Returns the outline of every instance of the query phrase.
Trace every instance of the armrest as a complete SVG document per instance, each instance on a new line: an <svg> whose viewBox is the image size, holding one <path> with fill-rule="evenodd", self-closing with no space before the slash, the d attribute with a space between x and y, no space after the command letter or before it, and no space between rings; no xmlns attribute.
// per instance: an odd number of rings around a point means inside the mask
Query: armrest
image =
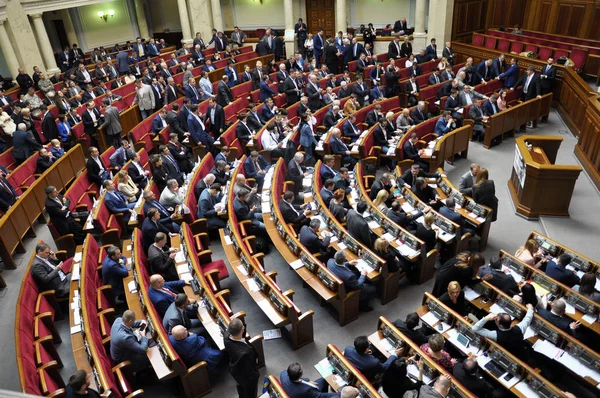
<svg viewBox="0 0 600 398"><path fill-rule="evenodd" d="M210 250L203 250L197 254L198 259L201 265L209 263L212 261L212 251Z"/></svg>
<svg viewBox="0 0 600 398"><path fill-rule="evenodd" d="M139 397L143 396L144 391L143 389L139 389L126 396L126 398L130 398Z"/></svg>
<svg viewBox="0 0 600 398"><path fill-rule="evenodd" d="M295 293L296 292L292 289L288 289L288 290L282 293L282 294L290 299L290 301L293 301L293 296Z"/></svg>
<svg viewBox="0 0 600 398"><path fill-rule="evenodd" d="M188 374L191 374L196 372L207 366L207 363L204 361L202 361L188 368Z"/></svg>
<svg viewBox="0 0 600 398"><path fill-rule="evenodd" d="M219 271L216 269L207 272L203 274L212 291L215 292L219 291L220 287L218 275Z"/></svg>
<svg viewBox="0 0 600 398"><path fill-rule="evenodd" d="M265 275L273 280L273 282L276 282L276 278L277 272L274 270L268 271L270 272L265 273Z"/></svg>

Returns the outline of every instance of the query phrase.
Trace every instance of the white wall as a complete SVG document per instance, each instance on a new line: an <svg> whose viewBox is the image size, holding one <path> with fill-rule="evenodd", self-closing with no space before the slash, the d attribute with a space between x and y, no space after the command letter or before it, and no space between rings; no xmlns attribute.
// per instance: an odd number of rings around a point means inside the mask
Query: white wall
<svg viewBox="0 0 600 398"><path fill-rule="evenodd" d="M387 24L392 24L397 20L403 17L409 19L410 7L410 0L349 0L350 6L350 23L352 27L358 27L362 24L372 23L376 27L383 27Z"/></svg>
<svg viewBox="0 0 600 398"><path fill-rule="evenodd" d="M87 45L90 49L101 46L111 46L115 44L135 39L135 35L134 25L125 0L117 0L115 1L95 4L87 6L79 7L77 9ZM97 16L97 12L100 11L106 12L111 9L115 11L114 17L109 17L107 22Z"/></svg>
<svg viewBox="0 0 600 398"><path fill-rule="evenodd" d="M234 24L243 29L250 28L264 28L268 27L279 28L284 28L284 11L283 0L262 0L263 4L261 5L259 0L233 0L232 4L233 10Z"/></svg>

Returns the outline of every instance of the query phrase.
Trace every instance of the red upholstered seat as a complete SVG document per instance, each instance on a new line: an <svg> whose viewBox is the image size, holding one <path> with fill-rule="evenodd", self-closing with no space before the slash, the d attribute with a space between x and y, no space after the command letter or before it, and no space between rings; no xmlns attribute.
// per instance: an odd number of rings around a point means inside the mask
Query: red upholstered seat
<svg viewBox="0 0 600 398"><path fill-rule="evenodd" d="M510 41L506 39L499 39L498 41L497 50L504 52L508 52L510 48Z"/></svg>
<svg viewBox="0 0 600 398"><path fill-rule="evenodd" d="M588 53L585 49L579 48L573 48L572 52L571 53L571 60L576 64L574 65L578 68L582 68L587 58Z"/></svg>
<svg viewBox="0 0 600 398"><path fill-rule="evenodd" d="M553 50L552 48L546 47L539 47L538 58L542 60L546 60L552 56Z"/></svg>
<svg viewBox="0 0 600 398"><path fill-rule="evenodd" d="M476 46L481 46L484 44L484 40L485 40L483 35L476 33L473 34L473 39L472 44Z"/></svg>
<svg viewBox="0 0 600 398"><path fill-rule="evenodd" d="M223 260L218 260L205 264L201 264L202 269L204 272L208 272L217 269L219 270L219 280L221 280L228 277L229 275L228 270Z"/></svg>
<svg viewBox="0 0 600 398"><path fill-rule="evenodd" d="M554 57L557 59L564 57L569 57L570 53L570 51L562 49L556 49L554 52Z"/></svg>
<svg viewBox="0 0 600 398"><path fill-rule="evenodd" d="M511 52L516 52L514 53L520 54L522 51L523 53L523 43L515 41L513 41L511 47Z"/></svg>
<svg viewBox="0 0 600 398"><path fill-rule="evenodd" d="M497 39L493 37L486 37L485 44L484 46L487 48L491 49L495 49Z"/></svg>
<svg viewBox="0 0 600 398"><path fill-rule="evenodd" d="M40 379L35 365L33 361L33 357L27 357L23 356L21 360L23 368L22 375L26 384L23 386L24 392L30 394L38 396L43 396L42 392L40 388Z"/></svg>
<svg viewBox="0 0 600 398"><path fill-rule="evenodd" d="M101 160L104 165L110 165L110 156L115 153L116 149L112 146L109 146L100 156Z"/></svg>
<svg viewBox="0 0 600 398"><path fill-rule="evenodd" d="M237 85L232 88L231 89L234 98L239 98L243 96L246 96L251 92L252 82L250 81L247 82L243 83Z"/></svg>
<svg viewBox="0 0 600 398"><path fill-rule="evenodd" d="M537 54L539 49L538 50L538 46L534 44L526 43L525 47L525 51L529 52L533 52Z"/></svg>

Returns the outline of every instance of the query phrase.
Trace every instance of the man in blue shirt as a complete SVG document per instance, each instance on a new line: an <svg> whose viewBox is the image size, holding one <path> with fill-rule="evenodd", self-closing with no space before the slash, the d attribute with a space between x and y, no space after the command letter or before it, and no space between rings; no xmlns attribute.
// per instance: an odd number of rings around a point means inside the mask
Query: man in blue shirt
<svg viewBox="0 0 600 398"><path fill-rule="evenodd" d="M127 261L126 257L121 255L121 250L115 246L110 246L107 250L107 255L102 264L102 279L106 285L111 285L114 296L124 300L124 291L123 278L128 276L128 271L132 268L127 266Z"/></svg>
<svg viewBox="0 0 600 398"><path fill-rule="evenodd" d="M434 133L440 137L449 132L455 127L454 119L452 119L450 111L444 111L441 117L437 121L435 126Z"/></svg>
<svg viewBox="0 0 600 398"><path fill-rule="evenodd" d="M558 264L553 260L549 261L546 267L546 274L550 277L567 286L572 287L579 284L580 279L574 271L567 270L566 266L570 264L571 260L571 256L563 252L558 258Z"/></svg>
<svg viewBox="0 0 600 398"><path fill-rule="evenodd" d="M133 329L143 330L146 325L144 322L135 320L135 311L128 310L123 313L123 316L115 319L111 328L111 338L110 351L112 360L117 364L127 360L131 361L134 372L142 370L149 367L150 363L146 353L149 341L147 337L142 334L139 339Z"/></svg>
<svg viewBox="0 0 600 398"><path fill-rule="evenodd" d="M383 364L373 354L367 336L358 336L354 341L354 346L349 346L345 348L344 355L368 380L372 382L376 380L376 376L383 374L397 358L402 349L397 349Z"/></svg>

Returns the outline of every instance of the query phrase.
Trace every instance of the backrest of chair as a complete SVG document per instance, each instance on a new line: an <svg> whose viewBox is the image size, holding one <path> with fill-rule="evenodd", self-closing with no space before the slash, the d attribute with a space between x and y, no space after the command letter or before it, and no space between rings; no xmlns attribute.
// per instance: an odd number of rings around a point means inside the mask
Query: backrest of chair
<svg viewBox="0 0 600 398"><path fill-rule="evenodd" d="M474 33L473 36L472 44L476 46L481 46L484 44L485 36L481 34L477 33Z"/></svg>
<svg viewBox="0 0 600 398"><path fill-rule="evenodd" d="M222 145L229 146L236 138L236 129L239 122L237 119L226 131L222 133L219 139Z"/></svg>
<svg viewBox="0 0 600 398"><path fill-rule="evenodd" d="M523 42L513 41L511 47L511 52L519 54L522 52L523 52Z"/></svg>
<svg viewBox="0 0 600 398"><path fill-rule="evenodd" d="M570 57L573 62L574 62L576 67L579 68L583 67L587 58L588 52L587 50L581 48L577 48L575 46L571 52L571 56Z"/></svg>
<svg viewBox="0 0 600 398"><path fill-rule="evenodd" d="M546 60L552 56L553 50L552 48L548 47L539 47L538 58L542 60Z"/></svg>

